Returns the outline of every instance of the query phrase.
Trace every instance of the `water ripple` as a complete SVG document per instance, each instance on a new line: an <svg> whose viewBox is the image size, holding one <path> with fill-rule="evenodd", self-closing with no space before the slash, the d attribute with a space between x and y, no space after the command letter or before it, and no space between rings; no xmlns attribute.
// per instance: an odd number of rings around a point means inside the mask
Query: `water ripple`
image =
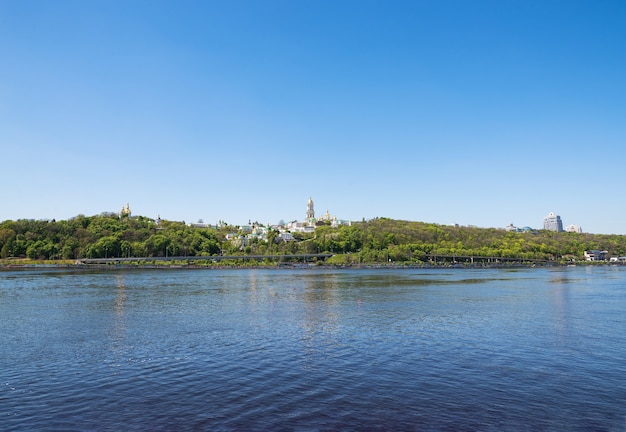
<svg viewBox="0 0 626 432"><path fill-rule="evenodd" d="M0 357L5 365L0 374L0 430L132 431L209 430L343 430L487 430L625 430L626 323L623 272L579 269L555 271L539 269L514 271L287 271L49 272L3 273L0 277Z"/></svg>

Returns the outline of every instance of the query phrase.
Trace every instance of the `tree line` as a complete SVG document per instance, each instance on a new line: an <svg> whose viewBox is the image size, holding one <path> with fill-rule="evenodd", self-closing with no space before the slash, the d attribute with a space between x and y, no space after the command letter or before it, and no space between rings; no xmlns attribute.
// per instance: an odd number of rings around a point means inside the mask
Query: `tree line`
<svg viewBox="0 0 626 432"><path fill-rule="evenodd" d="M112 212L93 216L80 215L68 220L10 220L0 223L0 258L20 257L41 260L94 258L186 256L304 254L319 253L335 253L330 262L342 264L392 262L415 262L428 260L435 256L476 256L558 261L569 260L582 260L584 250L607 250L609 255L622 256L626 253L626 236L540 231L523 233L509 232L499 229L452 226L379 218L334 228L328 225L318 226L313 234L293 233L295 241L281 242L277 228L267 230L267 241L245 235L238 227L224 224L217 228L201 228L174 221L158 221L145 217L120 217ZM233 241L226 235L238 234Z"/></svg>

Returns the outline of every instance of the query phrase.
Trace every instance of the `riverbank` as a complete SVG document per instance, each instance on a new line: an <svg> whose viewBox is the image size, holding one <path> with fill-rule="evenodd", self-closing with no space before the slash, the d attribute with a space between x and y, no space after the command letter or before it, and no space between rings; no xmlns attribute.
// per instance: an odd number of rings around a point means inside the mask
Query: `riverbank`
<svg viewBox="0 0 626 432"><path fill-rule="evenodd" d="M102 264L85 264L72 261L70 262L14 262L8 263L0 262L0 270L47 269L103 270L138 269L169 270L174 269L196 269L214 270L225 269L379 269L383 270L390 269L425 269L432 268L436 269L447 268L453 269L532 268L588 266L622 266L623 264L604 262L585 262L564 264L555 262L548 262L540 264L534 263L493 262L489 263L449 263L445 262L433 263L382 263L360 264L326 264L321 262L315 263L276 263L272 264L264 263L253 264L249 263L237 263L213 262L202 264L195 264L164 262L152 263L148 262L142 263L122 264L118 263Z"/></svg>

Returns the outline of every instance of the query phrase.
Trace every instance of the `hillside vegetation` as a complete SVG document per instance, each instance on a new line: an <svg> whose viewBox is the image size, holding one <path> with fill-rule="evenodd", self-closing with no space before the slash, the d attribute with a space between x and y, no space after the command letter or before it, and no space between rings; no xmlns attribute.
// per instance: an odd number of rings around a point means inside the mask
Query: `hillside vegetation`
<svg viewBox="0 0 626 432"><path fill-rule="evenodd" d="M495 257L558 261L583 260L584 250L607 250L610 256L623 256L626 252L626 236L550 232L518 233L495 229L447 226L429 223L404 221L380 218L343 227L318 226L314 234L294 234L295 242L278 242L278 231L269 230L267 242L257 239L226 241L227 233L237 233L239 227L227 226L217 229L191 227L181 222L162 221L158 225L154 220L144 217L121 218L111 212L95 216L79 216L63 221L31 220L3 221L0 225L0 258L18 257L43 260L70 260L86 258L189 256L294 254L329 253L335 254L331 262L340 264L389 262L415 262L428 260L435 256L456 256Z"/></svg>

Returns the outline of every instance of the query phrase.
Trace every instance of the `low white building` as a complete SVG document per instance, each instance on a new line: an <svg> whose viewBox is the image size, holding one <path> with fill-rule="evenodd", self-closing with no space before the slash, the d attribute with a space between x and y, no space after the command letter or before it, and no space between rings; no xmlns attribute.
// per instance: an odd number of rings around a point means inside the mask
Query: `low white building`
<svg viewBox="0 0 626 432"><path fill-rule="evenodd" d="M568 225L565 229L566 232L577 233L581 233L583 232L581 227L580 226L575 224L570 224L572 225Z"/></svg>
<svg viewBox="0 0 626 432"><path fill-rule="evenodd" d="M295 241L295 239L291 233L289 232L282 232L278 235L278 239L282 241L287 242Z"/></svg>
<svg viewBox="0 0 626 432"><path fill-rule="evenodd" d="M511 223L504 229L508 232L518 232L519 229Z"/></svg>
<svg viewBox="0 0 626 432"><path fill-rule="evenodd" d="M584 251L584 256L587 261L604 261L606 260L606 256L609 252L605 250L604 251L596 250L586 250L588 251Z"/></svg>
<svg viewBox="0 0 626 432"><path fill-rule="evenodd" d="M315 230L315 226L306 222L300 222L294 221L287 224L286 227L288 231L294 232L309 233L313 233Z"/></svg>

